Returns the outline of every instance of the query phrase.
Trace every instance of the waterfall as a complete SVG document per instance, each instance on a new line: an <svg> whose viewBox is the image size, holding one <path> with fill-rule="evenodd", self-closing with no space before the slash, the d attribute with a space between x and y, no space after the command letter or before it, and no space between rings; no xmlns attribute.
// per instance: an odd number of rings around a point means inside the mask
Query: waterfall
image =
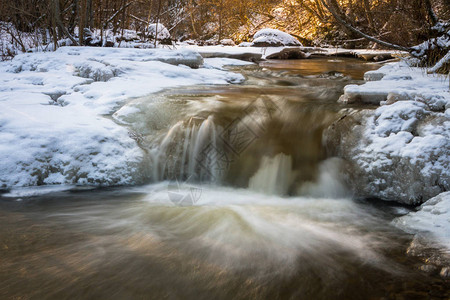
<svg viewBox="0 0 450 300"><path fill-rule="evenodd" d="M216 181L221 179L216 166L217 152L220 147L218 144L218 131L222 128L214 123L214 118L211 114L206 119L197 117L191 118L187 121L179 121L169 129L160 142L155 142L149 146L148 157L149 155L149 165L152 181L158 181L168 179L182 181L188 180L203 181Z"/></svg>
<svg viewBox="0 0 450 300"><path fill-rule="evenodd" d="M287 195L288 193L292 178L292 157L287 155L280 153L273 157L263 157L259 168L249 181L249 189L267 194L280 195Z"/></svg>

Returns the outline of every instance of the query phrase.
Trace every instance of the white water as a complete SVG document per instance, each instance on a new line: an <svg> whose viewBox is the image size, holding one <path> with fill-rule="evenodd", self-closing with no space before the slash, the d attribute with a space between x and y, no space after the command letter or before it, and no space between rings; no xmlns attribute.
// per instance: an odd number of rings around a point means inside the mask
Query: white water
<svg viewBox="0 0 450 300"><path fill-rule="evenodd" d="M249 189L271 195L287 195L293 178L292 171L292 158L282 153L280 153L273 157L263 157L259 168L255 174L249 179Z"/></svg>

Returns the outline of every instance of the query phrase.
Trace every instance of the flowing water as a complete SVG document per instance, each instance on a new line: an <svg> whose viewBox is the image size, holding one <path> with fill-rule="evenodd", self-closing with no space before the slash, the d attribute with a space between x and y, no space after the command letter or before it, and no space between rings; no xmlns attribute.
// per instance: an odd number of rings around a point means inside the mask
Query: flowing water
<svg viewBox="0 0 450 300"><path fill-rule="evenodd" d="M146 184L136 187L91 190L78 187L15 190L0 197L0 298L11 299L353 299L398 299L449 298L449 283L437 275L420 271L423 260L405 254L412 237L389 224L396 217L410 209L386 202L351 199L340 170L345 166L339 159L328 157L322 146L322 131L333 122L340 107L336 102L345 85L360 80L363 72L377 67L354 60L332 60L320 59L309 61L267 62L260 66L235 68L247 77L245 84L228 86L205 86L175 89L131 101L112 116L124 125L146 153L137 175Z"/></svg>

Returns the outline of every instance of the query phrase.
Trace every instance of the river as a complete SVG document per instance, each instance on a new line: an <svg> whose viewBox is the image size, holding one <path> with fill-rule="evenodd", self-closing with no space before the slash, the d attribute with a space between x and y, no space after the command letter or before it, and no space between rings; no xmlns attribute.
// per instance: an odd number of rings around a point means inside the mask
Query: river
<svg viewBox="0 0 450 300"><path fill-rule="evenodd" d="M413 209L390 202L352 198L342 172L345 162L329 156L322 144L322 131L333 122L342 106L336 103L346 84L360 82L364 72L379 67L358 60L333 58L295 61L267 61L258 66L232 67L247 78L244 84L224 86L198 86L168 90L130 101L113 118L128 128L145 153L142 164L136 167L136 175L143 184L138 186L109 188L67 187L17 189L0 197L0 299L352 299L396 299L449 298L449 283L440 277L421 271L422 259L405 254L413 236L405 233L391 225L392 219Z"/></svg>

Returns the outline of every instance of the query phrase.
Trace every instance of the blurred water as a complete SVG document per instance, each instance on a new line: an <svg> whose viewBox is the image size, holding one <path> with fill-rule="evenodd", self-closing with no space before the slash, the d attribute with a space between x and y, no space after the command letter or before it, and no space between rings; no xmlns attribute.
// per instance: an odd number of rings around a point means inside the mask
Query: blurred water
<svg viewBox="0 0 450 300"><path fill-rule="evenodd" d="M439 296L448 296L448 282L419 271L421 260L404 255L411 237L390 226L389 222L395 215L395 207L384 206L380 207L347 199L291 197L286 198L258 193L249 190L205 185L179 184L178 194L189 194L194 186L202 193L191 205L179 205L173 202L168 192L169 181L151 185L125 189L59 192L18 201L14 198L0 198L0 220L2 224L0 232L0 295L2 299L162 299L291 299L360 299L388 297L426 297L432 291Z"/></svg>

